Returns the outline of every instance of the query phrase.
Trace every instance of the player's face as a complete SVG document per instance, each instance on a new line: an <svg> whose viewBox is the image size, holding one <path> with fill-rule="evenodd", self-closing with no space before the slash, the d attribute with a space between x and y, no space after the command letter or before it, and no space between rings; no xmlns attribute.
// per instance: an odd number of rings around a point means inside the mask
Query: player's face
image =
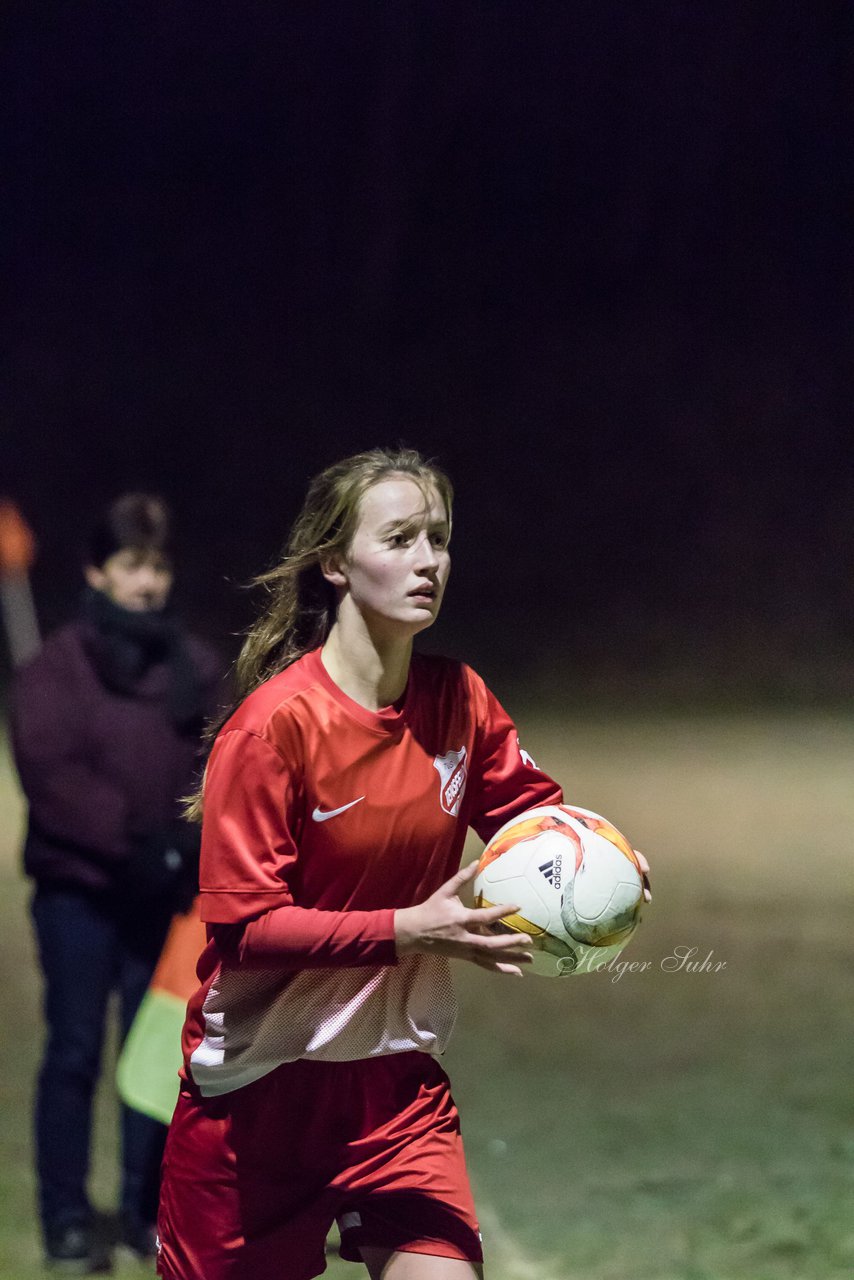
<svg viewBox="0 0 854 1280"><path fill-rule="evenodd" d="M173 575L169 562L159 554L131 549L123 549L110 556L100 568L88 566L84 574L89 585L105 594L117 605L130 611L139 612L161 609L165 606L173 583Z"/></svg>
<svg viewBox="0 0 854 1280"><path fill-rule="evenodd" d="M450 529L444 505L438 492L432 487L426 495L412 479L392 477L379 482L368 490L361 500L359 522L346 558L339 567L345 592L350 601L368 622L413 634L431 625L438 614L450 569L449 543Z"/></svg>

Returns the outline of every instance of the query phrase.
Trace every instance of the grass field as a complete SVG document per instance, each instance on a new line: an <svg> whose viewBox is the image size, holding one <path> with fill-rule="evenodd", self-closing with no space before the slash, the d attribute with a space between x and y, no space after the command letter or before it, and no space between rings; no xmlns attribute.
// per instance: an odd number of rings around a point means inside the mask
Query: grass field
<svg viewBox="0 0 854 1280"><path fill-rule="evenodd" d="M852 836L854 829L854 720L831 714L754 715L554 724L520 716L524 744L565 785L568 798L612 816L653 862L655 901L625 957L644 969L549 982L528 976L522 983L460 968L461 1018L447 1063L461 1108L470 1166L483 1221L490 1280L848 1280L854 1270L854 1111L850 1081L854 979ZM7 762L0 765L0 911L2 1116L0 1120L0 1276L20 1280L41 1276L29 1152L30 1094L41 1034L37 977L26 915L27 890L16 867L22 809ZM96 1202L106 1210L115 1205L113 1107L109 1079L102 1091L93 1183ZM361 1271L332 1257L328 1274L335 1279ZM700 972L672 958L693 948ZM127 1265L116 1274L144 1276L150 1269Z"/></svg>

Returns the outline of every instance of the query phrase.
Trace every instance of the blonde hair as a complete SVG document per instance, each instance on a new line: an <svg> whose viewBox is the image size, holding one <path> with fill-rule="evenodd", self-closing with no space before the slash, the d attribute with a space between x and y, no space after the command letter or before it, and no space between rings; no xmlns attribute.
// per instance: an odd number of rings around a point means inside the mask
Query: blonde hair
<svg viewBox="0 0 854 1280"><path fill-rule="evenodd" d="M311 481L302 509L293 525L281 562L253 580L250 585L263 587L267 593L266 608L247 633L235 667L236 705L243 701L253 690L326 641L336 617L337 599L333 586L324 578L320 564L329 558L347 553L358 523L361 501L366 491L384 479L402 475L414 481L427 496L433 488L439 493L450 525L453 491L448 475L414 450L377 448L347 458L325 469ZM202 788L187 800L186 817L201 820ZM208 729L209 743L232 711Z"/></svg>

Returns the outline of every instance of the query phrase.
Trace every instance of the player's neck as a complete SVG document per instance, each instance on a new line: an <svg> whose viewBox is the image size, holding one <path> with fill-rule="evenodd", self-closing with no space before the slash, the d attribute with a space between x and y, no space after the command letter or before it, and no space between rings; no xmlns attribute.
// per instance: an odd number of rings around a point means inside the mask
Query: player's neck
<svg viewBox="0 0 854 1280"><path fill-rule="evenodd" d="M384 639L372 636L366 627L346 627L346 635L340 623L336 621L322 649L322 662L333 681L352 699L369 710L375 711L395 703L402 695L407 685L412 648L412 637Z"/></svg>

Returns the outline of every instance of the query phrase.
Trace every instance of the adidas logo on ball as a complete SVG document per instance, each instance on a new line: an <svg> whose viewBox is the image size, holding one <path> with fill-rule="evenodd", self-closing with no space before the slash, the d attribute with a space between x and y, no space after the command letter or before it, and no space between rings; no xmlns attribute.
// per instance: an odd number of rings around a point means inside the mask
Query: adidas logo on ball
<svg viewBox="0 0 854 1280"><path fill-rule="evenodd" d="M562 858L559 854L556 858L551 859L539 866L539 870L547 881L551 884L554 889L560 890L561 886L562 862Z"/></svg>

